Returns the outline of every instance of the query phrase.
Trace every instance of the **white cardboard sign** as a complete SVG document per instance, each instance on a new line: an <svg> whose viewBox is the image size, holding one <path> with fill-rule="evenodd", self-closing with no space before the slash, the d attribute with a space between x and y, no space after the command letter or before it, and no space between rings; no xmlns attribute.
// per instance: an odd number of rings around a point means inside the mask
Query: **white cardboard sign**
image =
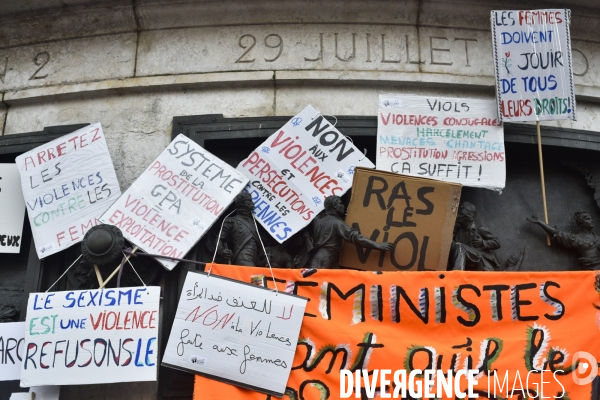
<svg viewBox="0 0 600 400"><path fill-rule="evenodd" d="M498 111L501 121L525 121L575 119L575 97L573 81L570 31L570 9L546 9L544 10L519 10L491 11L491 17Z"/></svg>
<svg viewBox="0 0 600 400"><path fill-rule="evenodd" d="M0 323L0 381L20 380L21 372L21 363L24 356L25 326L25 322L14 322L10 323Z"/></svg>
<svg viewBox="0 0 600 400"><path fill-rule="evenodd" d="M342 195L351 187L354 168L358 166L373 168L374 166L358 148L332 125L313 107L309 105L273 134L246 159L236 167L251 180L245 190L251 194L255 205L253 212L260 223L280 244L311 222L318 213L324 209L323 200L330 195Z"/></svg>
<svg viewBox="0 0 600 400"><path fill-rule="evenodd" d="M284 392L291 369L307 299L281 292L277 293L269 289L213 275L209 276L203 273L188 272L162 363L166 366L202 375L239 386L281 397Z"/></svg>
<svg viewBox="0 0 600 400"><path fill-rule="evenodd" d="M182 134L176 137L169 145L111 207L106 212L99 220L120 228L125 238L148 253L177 258L182 258L194 246L232 202L236 195L242 191L248 180L245 176ZM175 267L178 261L156 259L170 271Z"/></svg>
<svg viewBox="0 0 600 400"><path fill-rule="evenodd" d="M456 98L445 98L434 96L414 96L387 94L380 96L377 137L377 169L411 176L422 177L457 183L467 186L500 190L504 188L506 175L504 139L502 123L497 119L496 106L494 100L487 100Z"/></svg>
<svg viewBox="0 0 600 400"><path fill-rule="evenodd" d="M104 212L120 195L120 189L104 135L100 123L95 123L38 147L17 157L16 161L21 179L21 184L38 256L41 259L67 248L81 241L88 229L98 224L98 219Z"/></svg>
<svg viewBox="0 0 600 400"><path fill-rule="evenodd" d="M16 164L0 164L0 253L19 253L20 251L24 219L25 215L25 206L19 173Z"/></svg>
<svg viewBox="0 0 600 400"><path fill-rule="evenodd" d="M157 366L160 287L128 287L112 289L69 291L45 293L33 293L29 295L25 333L25 345L21 373L21 387L52 385L75 385L156 380Z"/></svg>

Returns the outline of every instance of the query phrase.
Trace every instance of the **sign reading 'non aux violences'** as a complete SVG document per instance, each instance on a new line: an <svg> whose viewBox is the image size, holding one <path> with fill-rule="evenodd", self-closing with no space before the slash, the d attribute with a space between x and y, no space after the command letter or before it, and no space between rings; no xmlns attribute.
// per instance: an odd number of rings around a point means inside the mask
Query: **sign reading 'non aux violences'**
<svg viewBox="0 0 600 400"><path fill-rule="evenodd" d="M230 204L236 195L242 191L248 180L245 176L185 136L179 134L99 220L121 229L125 238L147 252L169 257L182 258L200 239ZM171 271L178 262L165 259L157 259L161 264Z"/></svg>
<svg viewBox="0 0 600 400"><path fill-rule="evenodd" d="M9 323L0 323L0 381L16 380L20 380L21 364L24 354L24 338L26 326L25 322L13 322Z"/></svg>
<svg viewBox="0 0 600 400"><path fill-rule="evenodd" d="M33 293L29 295L25 335L25 347L21 372L21 386L72 385L156 380L157 365L160 287L129 287L125 288L44 293Z"/></svg>
<svg viewBox="0 0 600 400"><path fill-rule="evenodd" d="M95 123L36 148L17 157L16 161L21 178L21 183L38 257L43 258L69 247L82 240L87 230L98 224L98 219L104 212L120 195L120 189L104 135L100 123Z"/></svg>
<svg viewBox="0 0 600 400"><path fill-rule="evenodd" d="M291 369L307 299L281 292L277 293L268 289L213 275L188 272L163 360L163 365L199 374L239 386L282 397ZM255 276L258 282L265 280L266 276Z"/></svg>
<svg viewBox="0 0 600 400"><path fill-rule="evenodd" d="M505 185L506 167L503 127L497 116L496 103L490 100L385 94L380 96L377 136L377 169L413 176L423 177L458 183L467 186L501 190Z"/></svg>
<svg viewBox="0 0 600 400"><path fill-rule="evenodd" d="M544 10L516 10L492 11L491 15L498 112L502 121L523 121L575 119L575 98L572 67L570 26L570 9L546 9Z"/></svg>
<svg viewBox="0 0 600 400"><path fill-rule="evenodd" d="M16 164L0 164L0 253L20 253L21 242L25 212L25 204L23 196L19 174Z"/></svg>
<svg viewBox="0 0 600 400"><path fill-rule="evenodd" d="M236 167L251 180L246 189L252 196L255 205L254 212L256 218L280 244L311 222L318 213L324 209L323 200L330 195L342 195L351 187L354 168L358 166L373 168L374 166L358 148L331 124L313 106L308 106L270 137Z"/></svg>

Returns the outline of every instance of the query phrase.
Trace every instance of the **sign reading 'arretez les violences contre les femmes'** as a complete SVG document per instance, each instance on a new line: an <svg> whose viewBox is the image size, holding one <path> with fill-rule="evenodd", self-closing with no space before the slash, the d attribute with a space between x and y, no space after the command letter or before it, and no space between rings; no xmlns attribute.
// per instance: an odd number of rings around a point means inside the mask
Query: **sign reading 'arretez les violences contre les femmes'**
<svg viewBox="0 0 600 400"><path fill-rule="evenodd" d="M25 347L21 372L21 386L64 385L143 381L156 381L158 338L160 287L130 287L112 289L45 293L33 293L29 295L25 336Z"/></svg>
<svg viewBox="0 0 600 400"><path fill-rule="evenodd" d="M95 123L36 148L17 157L16 161L21 178L21 184L37 252L39 258L43 258L69 247L81 241L87 231L98 223L98 219L104 212L120 195L120 189L104 135L100 123Z"/></svg>
<svg viewBox="0 0 600 400"><path fill-rule="evenodd" d="M168 257L181 258L194 246L230 204L236 195L242 191L248 180L245 176L183 135L178 135L100 219L105 223L114 225L122 230L124 237L148 253L153 253ZM178 262L166 259L157 260L170 271Z"/></svg>
<svg viewBox="0 0 600 400"><path fill-rule="evenodd" d="M341 196L351 187L354 168L360 166L371 168L375 167L357 147L331 124L313 106L308 106L270 137L246 159L239 164L237 169L249 178L250 182L246 189L252 196L255 205L254 212L256 218L280 244L311 222L318 213L324 209L324 199L331 195Z"/></svg>
<svg viewBox="0 0 600 400"><path fill-rule="evenodd" d="M200 273L188 272L163 360L163 365L196 373L218 380L281 397L286 389L286 384L290 373L307 300L300 297L217 276ZM258 283L264 283L265 276L254 276Z"/></svg>

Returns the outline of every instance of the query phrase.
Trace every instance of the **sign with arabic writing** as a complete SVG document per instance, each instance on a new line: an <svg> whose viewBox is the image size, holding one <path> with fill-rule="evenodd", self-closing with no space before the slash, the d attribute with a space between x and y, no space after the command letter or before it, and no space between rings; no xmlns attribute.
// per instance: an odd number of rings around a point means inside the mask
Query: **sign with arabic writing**
<svg viewBox="0 0 600 400"><path fill-rule="evenodd" d="M163 359L163 365L198 374L238 386L281 397L284 393L292 365L307 299L230 279L202 273L189 272L186 278L171 332ZM256 275L253 282L265 285L265 275Z"/></svg>

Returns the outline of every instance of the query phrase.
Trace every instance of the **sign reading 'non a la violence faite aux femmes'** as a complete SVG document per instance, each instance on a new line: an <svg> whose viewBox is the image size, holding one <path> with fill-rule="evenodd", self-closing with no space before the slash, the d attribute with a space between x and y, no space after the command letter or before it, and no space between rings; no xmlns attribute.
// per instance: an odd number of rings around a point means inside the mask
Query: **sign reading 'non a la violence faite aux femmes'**
<svg viewBox="0 0 600 400"><path fill-rule="evenodd" d="M100 123L95 123L36 148L17 157L16 161L21 178L21 183L38 257L43 258L69 247L81 241L88 229L98 224L98 219L104 212L120 195L120 189L104 135Z"/></svg>
<svg viewBox="0 0 600 400"><path fill-rule="evenodd" d="M307 299L282 292L277 292L244 282L201 273L188 272L163 360L163 365L199 374L239 386L281 397L284 392L292 366ZM255 276L256 280L261 282L266 276Z"/></svg>

